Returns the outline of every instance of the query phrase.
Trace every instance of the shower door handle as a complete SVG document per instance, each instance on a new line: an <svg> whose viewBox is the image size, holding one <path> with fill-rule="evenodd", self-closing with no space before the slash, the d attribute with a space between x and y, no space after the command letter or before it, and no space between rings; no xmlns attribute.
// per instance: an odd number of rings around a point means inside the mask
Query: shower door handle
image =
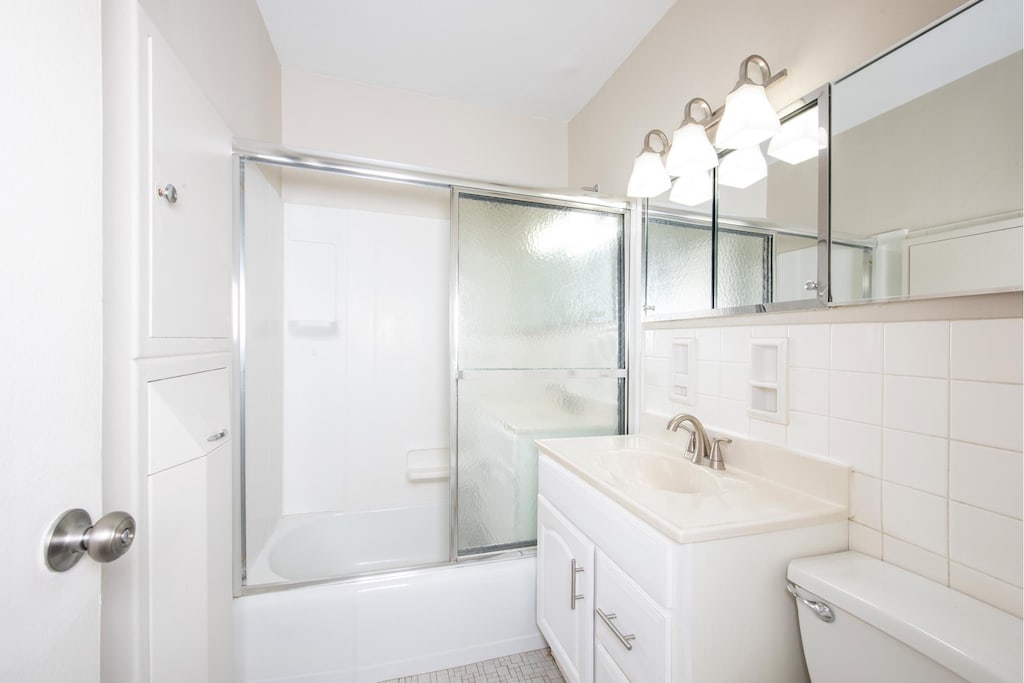
<svg viewBox="0 0 1024 683"><path fill-rule="evenodd" d="M570 596L570 610L576 610L576 601L584 598L584 596L577 594L577 575L585 570L583 567L577 565L577 561L572 558L571 563Z"/></svg>

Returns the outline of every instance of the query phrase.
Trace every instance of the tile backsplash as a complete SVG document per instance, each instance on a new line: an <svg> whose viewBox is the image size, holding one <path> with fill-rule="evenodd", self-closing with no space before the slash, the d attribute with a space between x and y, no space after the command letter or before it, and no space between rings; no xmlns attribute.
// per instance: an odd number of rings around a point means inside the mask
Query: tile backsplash
<svg viewBox="0 0 1024 683"><path fill-rule="evenodd" d="M1024 557L1022 497L1022 319L708 327L686 326L644 330L642 412L668 416L680 412L693 412L710 426L845 462L852 466L850 548L875 556L1021 616ZM788 423L766 422L749 414L751 338L788 338ZM690 406L669 399L671 341L682 338L696 340L696 397Z"/></svg>

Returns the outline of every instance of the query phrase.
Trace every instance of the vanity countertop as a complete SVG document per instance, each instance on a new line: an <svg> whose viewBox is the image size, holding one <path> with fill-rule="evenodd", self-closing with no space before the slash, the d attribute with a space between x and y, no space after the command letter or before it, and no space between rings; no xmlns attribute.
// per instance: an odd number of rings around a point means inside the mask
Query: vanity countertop
<svg viewBox="0 0 1024 683"><path fill-rule="evenodd" d="M662 439L641 434L537 440L541 452L615 501L674 542L687 543L750 535L845 520L849 515L848 490L849 468L843 464L737 438L726 453L726 471L716 471L706 466L695 465L684 458L685 441L671 434Z"/></svg>

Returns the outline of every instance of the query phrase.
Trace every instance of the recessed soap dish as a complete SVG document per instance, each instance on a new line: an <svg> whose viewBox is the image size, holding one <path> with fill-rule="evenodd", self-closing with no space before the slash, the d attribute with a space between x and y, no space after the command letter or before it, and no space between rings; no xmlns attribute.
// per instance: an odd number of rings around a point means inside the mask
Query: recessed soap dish
<svg viewBox="0 0 1024 683"><path fill-rule="evenodd" d="M750 345L750 377L749 414L756 418L784 424L788 423L788 415L786 395L787 361L787 340L783 338L752 339Z"/></svg>
<svg viewBox="0 0 1024 683"><path fill-rule="evenodd" d="M671 401L695 406L697 393L696 384L696 340L691 338L678 338L672 340L671 373L669 395Z"/></svg>

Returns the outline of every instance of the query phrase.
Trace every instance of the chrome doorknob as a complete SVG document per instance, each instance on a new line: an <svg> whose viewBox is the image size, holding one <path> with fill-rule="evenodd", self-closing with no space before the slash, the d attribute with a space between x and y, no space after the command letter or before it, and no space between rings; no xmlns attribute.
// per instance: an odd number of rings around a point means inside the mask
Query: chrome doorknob
<svg viewBox="0 0 1024 683"><path fill-rule="evenodd" d="M136 530L135 519L129 514L122 511L111 512L93 523L89 514L84 510L76 508L66 511L56 522L48 540L45 557L47 566L54 571L62 572L74 567L84 554L88 554L95 561L103 563L117 559L126 553L134 541Z"/></svg>

